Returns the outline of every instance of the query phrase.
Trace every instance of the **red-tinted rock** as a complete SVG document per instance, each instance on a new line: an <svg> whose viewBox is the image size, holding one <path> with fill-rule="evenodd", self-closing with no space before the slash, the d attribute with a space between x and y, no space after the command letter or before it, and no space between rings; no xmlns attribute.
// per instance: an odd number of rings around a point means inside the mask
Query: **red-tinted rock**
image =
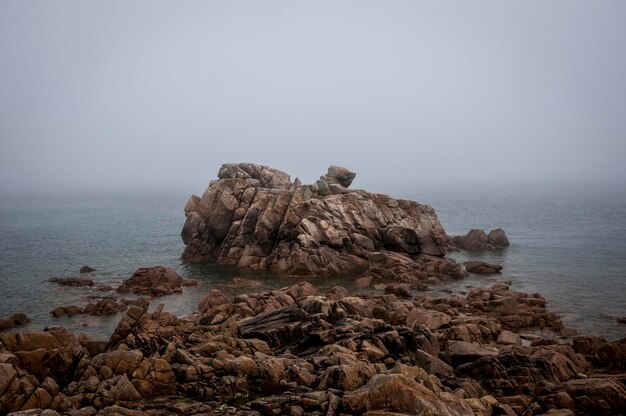
<svg viewBox="0 0 626 416"><path fill-rule="evenodd" d="M182 292L182 287L183 279L178 275L174 269L160 266L155 267L140 268L116 290L119 293L131 293L154 296L156 297L176 293Z"/></svg>

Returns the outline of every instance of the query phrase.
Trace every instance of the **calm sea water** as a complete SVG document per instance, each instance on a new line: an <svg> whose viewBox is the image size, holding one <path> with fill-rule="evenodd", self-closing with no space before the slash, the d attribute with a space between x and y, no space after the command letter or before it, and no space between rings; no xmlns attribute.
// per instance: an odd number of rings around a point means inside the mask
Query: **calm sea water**
<svg viewBox="0 0 626 416"><path fill-rule="evenodd" d="M110 333L121 316L105 317L81 316L54 318L49 314L56 306L74 304L84 306L92 296L113 295L82 288L64 288L46 281L51 277L76 276L81 266L88 265L98 270L88 276L100 283L117 285L141 266L164 265L174 267L182 276L200 280L199 287L184 288L184 294L163 297L152 304L165 303L166 309L181 316L193 312L202 293L214 286L233 294L227 285L234 276L259 279L265 288L281 287L293 282L292 278L257 274L220 266L182 262L180 256L184 247L179 235L184 221L183 208L188 197L187 193L126 193L120 192L28 197L0 196L0 318L22 310L34 320L24 329L39 330L48 325L62 325L76 332L83 331L102 338ZM513 245L502 252L471 256L461 253L453 255L460 261L475 258L504 265L503 274L496 279L512 280L514 289L542 293L549 301L549 307L563 316L566 324L584 333L601 335L612 339L626 337L626 325L616 324L616 317L626 315L626 193L623 189L572 191L557 189L520 188L503 190L466 189L434 192L413 192L402 196L433 205L449 234L463 234L471 228L505 228ZM454 291L465 292L470 286L490 285L495 278L470 278L447 286ZM351 285L352 278L317 279L316 284L327 287L337 284Z"/></svg>

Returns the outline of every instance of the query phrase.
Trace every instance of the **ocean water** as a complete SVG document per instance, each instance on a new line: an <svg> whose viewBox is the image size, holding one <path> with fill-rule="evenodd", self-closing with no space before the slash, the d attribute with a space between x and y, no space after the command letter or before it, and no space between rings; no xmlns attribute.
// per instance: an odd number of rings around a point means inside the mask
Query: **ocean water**
<svg viewBox="0 0 626 416"><path fill-rule="evenodd" d="M185 219L183 209L189 194L181 192L99 192L47 196L0 196L0 318L16 312L25 312L34 322L19 330L39 330L48 325L62 325L76 332L85 332L104 339L113 330L122 314L106 317L81 316L53 318L49 313L57 306L73 304L83 306L95 297L116 295L83 288L67 288L46 281L52 277L77 276L80 266L89 265L97 270L88 276L99 283L117 285L130 276L138 267L160 265L174 267L183 277L198 279L199 286L185 288L183 293L153 300L152 307L164 302L166 309L178 315L195 312L200 295L215 286L232 295L235 291L227 285L235 276L259 280L264 288L283 287L295 281L290 277L246 272L228 267L185 262L179 259L184 247L179 235ZM464 189L410 192L400 196L433 205L448 234L464 234L471 228L505 228L512 245L501 252L477 254L453 253L457 260L479 259L504 265L503 274L493 277L474 277L436 288L433 296L448 290L465 293L472 287L489 285L498 280L511 280L513 289L543 294L548 300L548 307L562 315L566 325L578 329L580 333L601 335L611 339L626 337L626 325L616 323L616 317L626 315L626 192L622 189L542 189L533 188ZM314 282L324 288L339 284L350 287L354 277L319 278Z"/></svg>

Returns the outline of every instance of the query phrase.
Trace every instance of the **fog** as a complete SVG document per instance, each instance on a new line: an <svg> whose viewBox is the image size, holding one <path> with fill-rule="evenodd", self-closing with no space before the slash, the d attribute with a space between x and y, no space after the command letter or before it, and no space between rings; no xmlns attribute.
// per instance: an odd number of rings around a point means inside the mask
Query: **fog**
<svg viewBox="0 0 626 416"><path fill-rule="evenodd" d="M626 180L626 5L625 1L475 1L471 2L373 1L54 1L1 0L0 9L0 192L171 189L200 193L222 163L245 161L271 165L311 183L331 164L343 165L359 173L354 186L398 193L409 188L475 184L494 185L546 183L623 184Z"/></svg>

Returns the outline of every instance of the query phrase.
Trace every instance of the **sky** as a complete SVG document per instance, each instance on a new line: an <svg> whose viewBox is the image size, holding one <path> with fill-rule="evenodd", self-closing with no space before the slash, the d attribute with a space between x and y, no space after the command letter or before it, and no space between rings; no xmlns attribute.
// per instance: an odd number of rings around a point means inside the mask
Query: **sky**
<svg viewBox="0 0 626 416"><path fill-rule="evenodd" d="M345 166L358 173L354 186L381 191L455 184L577 183L624 184L626 175L626 1L580 1L304 1L60 1L0 0L0 191L41 192L123 189L177 189L200 194L224 162L253 162L279 168L308 183L317 179L331 163Z"/></svg>

